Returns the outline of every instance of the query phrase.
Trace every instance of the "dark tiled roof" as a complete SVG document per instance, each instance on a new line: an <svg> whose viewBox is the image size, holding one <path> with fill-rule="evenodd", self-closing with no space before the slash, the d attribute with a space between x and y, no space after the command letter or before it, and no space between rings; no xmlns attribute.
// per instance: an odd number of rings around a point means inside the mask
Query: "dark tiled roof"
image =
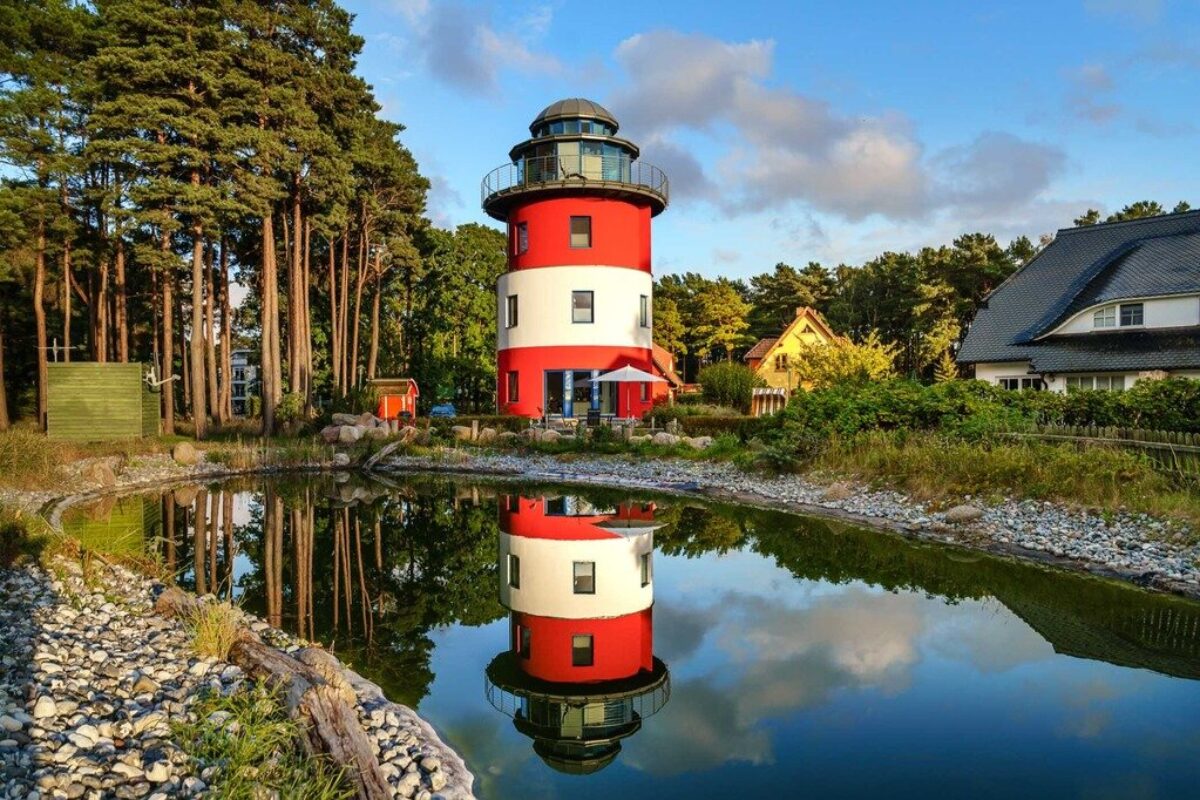
<svg viewBox="0 0 1200 800"><path fill-rule="evenodd" d="M770 349L778 341L777 337L762 338L743 356L744 360L748 360L757 358L762 359Z"/></svg>
<svg viewBox="0 0 1200 800"><path fill-rule="evenodd" d="M1038 358L1038 370L1051 371L1068 367L1049 365L1087 362L1086 369L1117 369L1137 358L1137 364L1127 368L1168 368L1147 362L1147 355L1155 355L1159 361L1200 361L1194 351L1194 337L1168 333L1166 338L1184 351L1145 353L1134 332L1119 332L1113 339L1089 344L1069 341L1067 336L1034 341L1076 311L1096 303L1126 298L1200 291L1200 211L1128 221L1060 230L1054 242L994 291L973 322L958 355L959 362L1020 361Z"/></svg>
<svg viewBox="0 0 1200 800"><path fill-rule="evenodd" d="M1038 342L1027 350L1034 372L1061 372L1105 370L1171 370L1200 368L1200 326L1170 329L1102 332L1052 337Z"/></svg>

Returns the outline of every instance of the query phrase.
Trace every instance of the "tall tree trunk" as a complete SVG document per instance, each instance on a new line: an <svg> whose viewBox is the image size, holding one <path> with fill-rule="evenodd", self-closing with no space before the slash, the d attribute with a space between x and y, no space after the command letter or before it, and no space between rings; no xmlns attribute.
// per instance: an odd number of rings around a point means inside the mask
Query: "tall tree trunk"
<svg viewBox="0 0 1200 800"><path fill-rule="evenodd" d="M64 249L62 261L63 276L61 286L61 300L63 315L63 326L62 330L63 344L63 361L68 364L71 359L71 332L72 300L71 296L72 288L72 282L70 266L70 249L69 244L64 244Z"/></svg>
<svg viewBox="0 0 1200 800"><path fill-rule="evenodd" d="M350 384L349 367L349 278L350 274L349 251L349 243L350 233L348 225L344 233L342 245L342 262L340 294L340 316L339 323L341 331L340 337L341 347L341 381L340 388L342 396L346 396Z"/></svg>
<svg viewBox="0 0 1200 800"><path fill-rule="evenodd" d="M204 439L207 431L207 402L205 366L204 307L204 245L203 226L197 222L192 228L193 241L192 264L190 362L191 404L195 439ZM200 178L198 171L193 171L191 181L193 189L199 188Z"/></svg>
<svg viewBox="0 0 1200 800"><path fill-rule="evenodd" d="M381 295L381 274L379 260L377 256L375 276L375 290L372 300L371 323L371 334L368 359L367 374L368 379L374 379L376 375L379 339L379 326Z"/></svg>
<svg viewBox="0 0 1200 800"><path fill-rule="evenodd" d="M281 356L278 335L278 309L277 304L278 282L273 223L273 212L264 214L261 227L262 267L260 272L262 307L261 337L262 359L262 393L263 435L273 435L275 428L275 408L281 396L279 360Z"/></svg>
<svg viewBox="0 0 1200 800"><path fill-rule="evenodd" d="M179 331L180 335L178 344L180 356L183 392L182 397L182 404L185 415L191 415L192 411L191 393L192 389L191 355L187 335L187 321L181 304L180 308Z"/></svg>
<svg viewBox="0 0 1200 800"><path fill-rule="evenodd" d="M335 249L336 240L330 240L328 244L329 254L328 275L330 310L331 350L330 358L332 374L332 382L335 392L340 392L341 384L341 343L339 317L338 286L336 266Z"/></svg>
<svg viewBox="0 0 1200 800"><path fill-rule="evenodd" d="M94 361L105 363L109 360L110 345L108 335L109 327L109 315L108 317L110 269L109 253L106 246L99 260L96 291L93 292L89 308L94 310L94 320L92 348Z"/></svg>
<svg viewBox="0 0 1200 800"><path fill-rule="evenodd" d="M222 236L220 259L221 285L220 303L221 325L221 367L220 398L222 418L225 422L233 418L232 405L232 319L228 249L228 241Z"/></svg>
<svg viewBox="0 0 1200 800"><path fill-rule="evenodd" d="M127 298L125 252L123 236L118 233L115 244L115 274L116 286L115 297L116 357L118 362L126 364L129 360L129 336L127 316Z"/></svg>
<svg viewBox="0 0 1200 800"><path fill-rule="evenodd" d="M161 276L161 340L160 356L162 360L160 380L164 381L161 386L163 403L163 433L169 436L175 433L174 349L174 331L173 327L174 301L173 295L174 271L168 266ZM162 264L167 265L170 259L170 234L166 231L165 226L160 232L160 249L163 257Z"/></svg>
<svg viewBox="0 0 1200 800"><path fill-rule="evenodd" d="M0 431L6 431L9 427L10 423L4 374L4 321L3 310L0 308Z"/></svg>
<svg viewBox="0 0 1200 800"><path fill-rule="evenodd" d="M223 410L220 405L219 389L217 376L216 345L217 334L214 317L214 297L215 291L214 268L214 244L209 242L205 252L204 267L205 290L204 295L204 331L205 369L208 397L208 408L211 415L223 424Z"/></svg>
<svg viewBox="0 0 1200 800"><path fill-rule="evenodd" d="M313 364L312 323L310 307L311 293L311 263L312 229L311 219L306 217L304 221L303 252L303 271L300 283L300 299L302 307L300 332L302 378L305 414L306 418L311 417L312 405L312 382Z"/></svg>
<svg viewBox="0 0 1200 800"><path fill-rule="evenodd" d="M44 220L39 218L35 259L35 271L33 293L33 300L36 334L37 351L38 389L37 406L38 424L41 429L46 430L47 418L48 362L46 317L44 303L44 297L46 277L46 241Z"/></svg>
<svg viewBox="0 0 1200 800"><path fill-rule="evenodd" d="M292 218L290 228L291 233L288 272L288 376L290 393L304 392L303 378L301 334L303 305L300 297L302 273L302 234L300 177L297 173L293 178L290 209Z"/></svg>
<svg viewBox="0 0 1200 800"><path fill-rule="evenodd" d="M351 322L351 342L349 378L351 386L357 387L361 309L363 292L367 269L369 249L370 233L369 226L365 223L365 215L359 245L355 285L355 298L354 313Z"/></svg>

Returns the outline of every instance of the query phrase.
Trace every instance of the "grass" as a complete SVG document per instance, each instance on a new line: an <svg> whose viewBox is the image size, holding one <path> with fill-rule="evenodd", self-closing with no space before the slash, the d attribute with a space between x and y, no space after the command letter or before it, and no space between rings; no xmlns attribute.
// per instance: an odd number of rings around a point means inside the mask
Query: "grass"
<svg viewBox="0 0 1200 800"><path fill-rule="evenodd" d="M240 438L229 444L217 445L206 450L207 460L227 467L233 470L246 470L275 467L293 467L327 463L333 452L333 448L314 438L276 438L248 442Z"/></svg>
<svg viewBox="0 0 1200 800"><path fill-rule="evenodd" d="M953 500L967 494L997 500L1007 496L1054 501L1109 510L1126 509L1200 524L1200 500L1193 488L1178 485L1152 465L1147 456L1111 447L1031 442L971 443L930 434L871 433L848 440L834 440L815 458L812 469L891 486L925 501Z"/></svg>
<svg viewBox="0 0 1200 800"><path fill-rule="evenodd" d="M216 767L216 772L210 784L212 797L253 800L263 797L280 797L298 800L340 800L354 795L344 773L325 758L308 756L302 745L303 733L299 725L290 719L279 695L261 683L245 686L228 695L210 692L201 696L193 706L196 722L173 725L173 738L201 768Z"/></svg>
<svg viewBox="0 0 1200 800"><path fill-rule="evenodd" d="M197 610L184 621L192 636L192 646L198 655L222 660L226 660L232 647L237 640L241 619L241 612L230 603L220 602L209 602L200 604Z"/></svg>

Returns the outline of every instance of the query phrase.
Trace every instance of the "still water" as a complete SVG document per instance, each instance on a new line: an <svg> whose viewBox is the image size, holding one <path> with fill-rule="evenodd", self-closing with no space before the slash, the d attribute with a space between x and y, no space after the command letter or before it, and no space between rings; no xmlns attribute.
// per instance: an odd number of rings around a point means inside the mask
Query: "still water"
<svg viewBox="0 0 1200 800"><path fill-rule="evenodd" d="M325 479L232 483L115 500L72 512L64 523L76 536L160 558L187 588L231 597L279 626L324 644L434 724L476 775L481 798L910 797L1200 797L1200 604L821 520L624 492L418 477L390 484Z"/></svg>

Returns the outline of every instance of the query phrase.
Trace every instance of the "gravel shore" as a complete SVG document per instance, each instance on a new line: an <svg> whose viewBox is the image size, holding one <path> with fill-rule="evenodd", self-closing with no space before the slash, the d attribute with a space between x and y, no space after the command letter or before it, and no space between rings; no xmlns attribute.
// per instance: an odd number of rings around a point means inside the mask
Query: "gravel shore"
<svg viewBox="0 0 1200 800"><path fill-rule="evenodd" d="M52 574L34 566L0 570L0 784L0 797L36 800L43 798L183 798L207 796L220 779L219 766L194 762L172 738L172 723L195 721L192 708L202 691L234 692L247 680L238 666L194 656L188 634L178 622L155 615L152 602L163 586L120 567L93 563L85 582L80 563L58 558ZM387 701L378 687L347 670L345 674L356 696L358 716L372 742L395 797L456 800L470 799L473 779L463 763L412 710ZM293 653L302 644L258 619L248 618L249 626L272 645Z"/></svg>
<svg viewBox="0 0 1200 800"><path fill-rule="evenodd" d="M749 474L728 463L678 460L645 461L620 457L557 457L459 449L428 457L403 456L389 459L378 468L390 471L442 470L527 477L531 479L698 493L721 499L837 517L899 531L912 536L950 542L1124 579L1152 588L1200 598L1200 544L1192 544L1191 530L1140 513L1100 513L1049 502L1010 499L990 505L968 497L955 507L934 508L897 492L841 483L821 483L799 475L770 476Z"/></svg>

